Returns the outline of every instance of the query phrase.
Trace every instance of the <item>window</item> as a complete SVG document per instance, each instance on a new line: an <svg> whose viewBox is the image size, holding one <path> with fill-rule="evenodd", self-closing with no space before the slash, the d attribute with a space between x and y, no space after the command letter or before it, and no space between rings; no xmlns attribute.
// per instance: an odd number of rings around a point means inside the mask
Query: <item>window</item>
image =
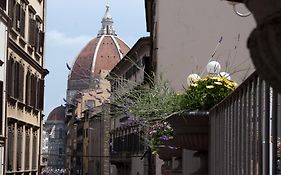
<svg viewBox="0 0 281 175"><path fill-rule="evenodd" d="M35 30L35 49L37 53L43 53L44 37L44 32L42 32L42 22L41 18L37 15L36 16L37 21L36 19Z"/></svg>
<svg viewBox="0 0 281 175"><path fill-rule="evenodd" d="M9 0L8 3L9 1L8 8L8 14L11 19L12 25L14 28L16 24L15 16L16 2L15 0Z"/></svg>
<svg viewBox="0 0 281 175"><path fill-rule="evenodd" d="M23 128L22 126L18 126L17 135L17 170L21 170L22 166L21 168L22 158L22 146L23 142L21 141L23 141L22 136L23 138Z"/></svg>
<svg viewBox="0 0 281 175"><path fill-rule="evenodd" d="M26 141L25 156L25 170L29 170L30 166L29 168L30 160L30 130L28 127L26 130Z"/></svg>
<svg viewBox="0 0 281 175"><path fill-rule="evenodd" d="M35 31L36 25L35 16L35 12L33 10L29 9L29 38L28 40L30 45L34 47L35 47Z"/></svg>
<svg viewBox="0 0 281 175"><path fill-rule="evenodd" d="M14 125L10 124L8 124L8 143L7 150L8 154L7 152L8 159L7 164L8 162L7 166L7 170L9 171L13 171L13 162L14 158L13 157L14 153L13 155L14 151L14 135L15 137L14 130Z"/></svg>
<svg viewBox="0 0 281 175"><path fill-rule="evenodd" d="M26 12L26 7L27 5L23 2L22 1L17 9L18 10L20 11L16 13L20 14L19 15L17 23L20 23L17 26L17 30L24 39L25 35L25 24L26 20L25 22Z"/></svg>
<svg viewBox="0 0 281 175"><path fill-rule="evenodd" d="M21 101L23 101L23 91L24 73L24 66L20 63L16 61L14 61L11 57L8 61L8 71L8 77L7 81L8 85L8 95Z"/></svg>
<svg viewBox="0 0 281 175"><path fill-rule="evenodd" d="M8 4L9 9L8 14L12 20L12 27L18 32L19 32L22 37L26 36L25 35L25 24L26 6L27 6L25 2L22 2L18 3L14 0L9 0L9 6Z"/></svg>
<svg viewBox="0 0 281 175"><path fill-rule="evenodd" d="M33 147L32 152L33 150L32 155L32 169L36 169L37 167L37 145L38 135L36 130L34 128L33 137Z"/></svg>
<svg viewBox="0 0 281 175"><path fill-rule="evenodd" d="M29 72L27 72L26 76L26 80L25 85L26 83L25 98L25 103L30 106L34 107L37 109L43 109L44 91L44 80L42 80L37 77Z"/></svg>

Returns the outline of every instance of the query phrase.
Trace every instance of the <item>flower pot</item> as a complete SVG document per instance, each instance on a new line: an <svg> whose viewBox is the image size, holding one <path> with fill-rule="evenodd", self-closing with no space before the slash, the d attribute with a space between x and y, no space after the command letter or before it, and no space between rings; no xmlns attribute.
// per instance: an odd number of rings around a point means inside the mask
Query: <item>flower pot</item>
<svg viewBox="0 0 281 175"><path fill-rule="evenodd" d="M168 145L175 147L180 147L185 149L203 151L207 151L208 149L208 144L209 122L209 112L185 112L183 113L179 113L173 114L166 119L167 122L169 122L171 126L174 130L175 134L173 139L169 141L165 141L165 144Z"/></svg>
<svg viewBox="0 0 281 175"><path fill-rule="evenodd" d="M167 160L171 160L174 157L182 157L182 149L174 149L170 148L165 145L159 145L157 148L157 153L159 156L159 158L165 161Z"/></svg>

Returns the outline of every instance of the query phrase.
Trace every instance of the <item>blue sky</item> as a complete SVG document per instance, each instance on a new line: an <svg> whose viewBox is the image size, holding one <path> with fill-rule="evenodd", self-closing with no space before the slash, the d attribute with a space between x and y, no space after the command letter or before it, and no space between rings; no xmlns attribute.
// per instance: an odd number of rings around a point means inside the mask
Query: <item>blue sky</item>
<svg viewBox="0 0 281 175"><path fill-rule="evenodd" d="M52 109L64 103L63 98L65 99L68 71L66 67L66 63L72 64L82 48L87 44L87 42L96 36L98 31L101 27L101 20L105 12L105 8L106 0L48 0L47 5L46 41L45 46L45 67L51 72L46 76L45 99L45 108L44 112L47 117ZM140 37L149 35L146 31L145 17L144 0L112 0L109 2L110 6L110 12L114 21L114 27L118 36L126 42L131 47Z"/></svg>

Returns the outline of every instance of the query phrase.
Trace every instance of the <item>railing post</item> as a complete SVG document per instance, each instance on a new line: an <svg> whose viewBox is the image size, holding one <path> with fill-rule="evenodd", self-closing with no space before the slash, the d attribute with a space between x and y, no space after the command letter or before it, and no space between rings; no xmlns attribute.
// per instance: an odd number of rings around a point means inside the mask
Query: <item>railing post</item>
<svg viewBox="0 0 281 175"><path fill-rule="evenodd" d="M262 170L262 174L264 175L269 174L269 141L270 117L270 95L269 87L263 80L263 98L262 115L262 126L263 124L262 131Z"/></svg>
<svg viewBox="0 0 281 175"><path fill-rule="evenodd" d="M278 102L278 95L276 91L277 90L273 90L272 95L272 105L271 103L272 109L272 126L271 124L272 140L273 145L272 148L272 174L275 175L277 174L277 124L278 120L277 116L278 114L277 110Z"/></svg>

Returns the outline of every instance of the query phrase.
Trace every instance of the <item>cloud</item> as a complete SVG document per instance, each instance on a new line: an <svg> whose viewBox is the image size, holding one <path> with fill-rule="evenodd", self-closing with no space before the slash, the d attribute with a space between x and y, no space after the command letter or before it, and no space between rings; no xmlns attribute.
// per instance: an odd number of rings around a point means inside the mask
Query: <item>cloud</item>
<svg viewBox="0 0 281 175"><path fill-rule="evenodd" d="M83 36L85 35L77 36L68 36L65 34L61 32L54 30L52 30L46 33L47 42L47 45L52 45L66 47L64 46L70 47L75 46L79 46L84 45L92 39L90 38L94 38L93 37L89 36Z"/></svg>

